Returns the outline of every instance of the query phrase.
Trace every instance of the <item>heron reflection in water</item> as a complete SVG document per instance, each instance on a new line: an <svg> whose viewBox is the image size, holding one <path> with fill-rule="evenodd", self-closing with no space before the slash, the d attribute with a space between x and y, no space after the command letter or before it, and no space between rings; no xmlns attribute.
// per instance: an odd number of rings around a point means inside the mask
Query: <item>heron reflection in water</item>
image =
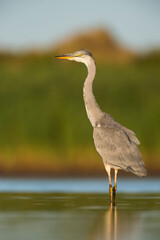
<svg viewBox="0 0 160 240"><path fill-rule="evenodd" d="M119 169L131 172L141 177L146 176L147 172L144 165L138 146L140 143L133 131L127 128L115 121L113 117L108 114L103 112L98 105L93 94L92 87L93 81L95 77L96 71L96 65L91 53L87 50L81 50L73 53L57 56L56 57L60 59L66 59L84 63L87 67L88 71L88 75L85 81L83 89L83 95L87 114L90 121L93 127L93 136L96 149L100 156L102 157L105 168L108 174L109 182L110 202L115 203L115 199L117 187L117 174ZM114 182L114 186L112 189L111 174L111 169L114 169L115 175Z"/></svg>
<svg viewBox="0 0 160 240"><path fill-rule="evenodd" d="M143 236L143 232L142 228L144 219L141 213L132 208L133 207L128 205L125 208L123 204L125 203L125 207L127 202L122 202L117 206L115 206L112 202L110 205L107 210L103 211L98 215L95 218L91 227L88 235L85 240L114 240L135 239L146 239L141 236Z"/></svg>
<svg viewBox="0 0 160 240"><path fill-rule="evenodd" d="M112 240L117 240L117 210L116 206L111 203L109 209L102 214L99 215L95 220L91 229L88 238L87 236L87 240L99 240L97 239L105 240L103 239ZM119 222L118 225L119 223L121 227L121 225ZM119 234L118 236L120 237Z"/></svg>

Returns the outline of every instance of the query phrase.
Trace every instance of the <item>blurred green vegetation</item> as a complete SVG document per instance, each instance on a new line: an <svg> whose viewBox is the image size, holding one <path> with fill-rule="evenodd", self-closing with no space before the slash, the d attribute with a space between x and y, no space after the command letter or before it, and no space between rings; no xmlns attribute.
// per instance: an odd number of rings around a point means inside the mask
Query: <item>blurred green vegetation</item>
<svg viewBox="0 0 160 240"><path fill-rule="evenodd" d="M10 162L18 161L16 155L21 148L21 159L28 151L30 156L38 153L37 158L42 158L42 152L51 153L48 155L57 156L50 161L58 162L59 166L63 166L66 157L70 163L69 167L79 158L78 162L82 166L86 164L86 160L83 161L80 155L86 153L86 159L94 155L93 162L98 158L94 148L92 137L92 128L87 118L84 106L82 90L87 71L85 65L73 62L56 60L49 54L35 55L0 55L0 80L1 84L0 91L0 147L1 151L0 155L1 167L7 155ZM136 132L137 136L141 143L140 147L145 156L157 156L159 152L160 138L160 55L154 55L139 58L131 63L120 65L104 65L97 63L97 73L94 85L94 92L96 99L102 110L112 115L120 123ZM158 165L160 170L160 165L156 157L155 164L155 170ZM146 159L149 167L150 157Z"/></svg>

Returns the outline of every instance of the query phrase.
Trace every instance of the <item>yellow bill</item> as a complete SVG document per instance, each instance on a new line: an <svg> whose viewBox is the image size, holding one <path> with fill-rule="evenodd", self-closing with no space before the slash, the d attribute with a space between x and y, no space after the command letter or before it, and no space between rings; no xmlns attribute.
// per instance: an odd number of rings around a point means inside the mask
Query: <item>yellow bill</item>
<svg viewBox="0 0 160 240"><path fill-rule="evenodd" d="M55 56L56 58L61 59L74 59L74 57L66 55L58 55L60 56Z"/></svg>

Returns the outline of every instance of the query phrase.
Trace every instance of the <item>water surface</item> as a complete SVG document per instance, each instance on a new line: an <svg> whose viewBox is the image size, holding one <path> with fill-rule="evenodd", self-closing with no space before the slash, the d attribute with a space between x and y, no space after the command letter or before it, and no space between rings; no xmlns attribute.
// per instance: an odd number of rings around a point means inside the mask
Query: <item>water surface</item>
<svg viewBox="0 0 160 240"><path fill-rule="evenodd" d="M0 192L33 192L33 193L37 192L41 193L54 192L67 193L65 192L72 193L70 192L79 193L106 193L108 190L108 178L88 179L22 179L8 179L2 178L0 181ZM123 178L118 179L117 185L118 189L118 192L123 193L153 193L160 192L160 178L137 178L139 177L131 179Z"/></svg>
<svg viewBox="0 0 160 240"><path fill-rule="evenodd" d="M134 180L119 180L125 190L117 192L117 201L116 206L109 205L109 195L104 191L108 190L107 183L102 179L97 181L96 179L88 180L57 180L57 188L53 187L51 192L51 187L46 191L42 191L47 184L51 183L56 185L56 180L27 180L21 179L17 180L9 179L0 179L0 239L7 240L26 240L30 239L47 240L84 240L115 240L142 239L149 240L151 239L158 240L160 235L160 202L159 179L154 179L146 180L149 182ZM62 191L61 183L68 187L68 191ZM91 187L98 190L86 192ZM145 189L145 191L140 192L140 188ZM36 186L40 187L34 192ZM11 192L7 190L13 187ZM105 183L104 188L103 186L103 180ZM81 190L78 194L78 189ZM130 181L129 187L127 186ZM128 193L127 190L131 189Z"/></svg>

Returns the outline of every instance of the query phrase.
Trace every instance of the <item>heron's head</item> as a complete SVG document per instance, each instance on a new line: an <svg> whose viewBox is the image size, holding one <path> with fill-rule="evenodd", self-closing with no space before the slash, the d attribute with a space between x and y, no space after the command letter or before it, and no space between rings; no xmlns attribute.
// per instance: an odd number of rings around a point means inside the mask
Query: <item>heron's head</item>
<svg viewBox="0 0 160 240"><path fill-rule="evenodd" d="M85 63L86 64L89 60L90 59L92 58L92 54L87 50L80 50L73 53L70 53L62 55L56 56L56 58L63 59L73 60L79 62Z"/></svg>

